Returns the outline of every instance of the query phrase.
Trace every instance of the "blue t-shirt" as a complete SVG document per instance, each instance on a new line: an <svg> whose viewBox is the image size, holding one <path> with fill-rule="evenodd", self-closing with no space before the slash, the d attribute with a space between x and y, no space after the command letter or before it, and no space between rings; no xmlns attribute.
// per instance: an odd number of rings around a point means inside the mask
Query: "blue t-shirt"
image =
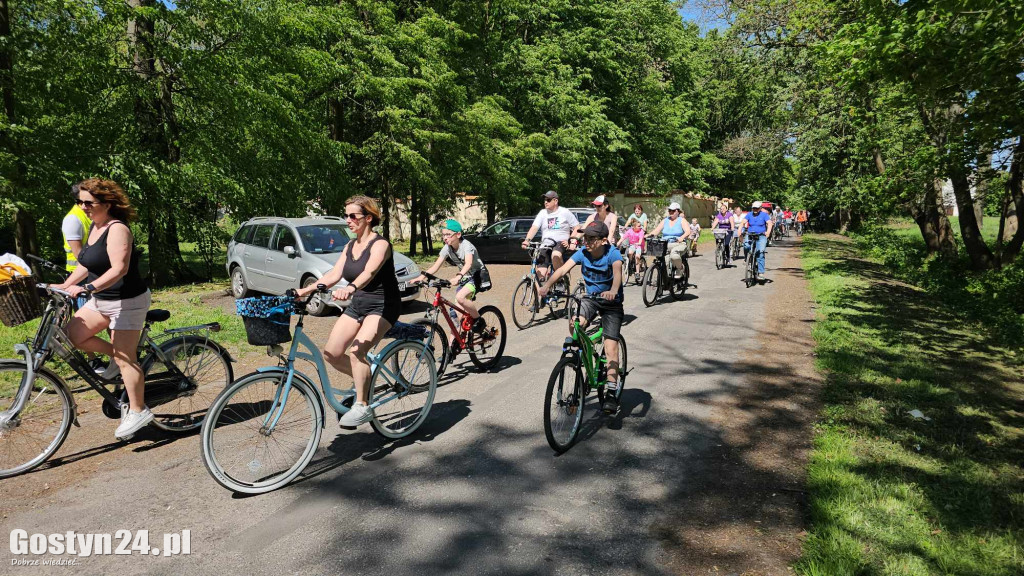
<svg viewBox="0 0 1024 576"><path fill-rule="evenodd" d="M771 216L767 213L763 211L757 214L749 213L747 216L748 226L748 230L750 233L763 234L767 231L767 223L771 220Z"/></svg>
<svg viewBox="0 0 1024 576"><path fill-rule="evenodd" d="M624 260L617 248L609 245L601 258L594 259L588 249L584 248L574 253L570 259L582 267L582 274L585 281L587 294L598 295L603 292L610 290L614 280L612 263ZM614 302L623 302L623 289L621 283Z"/></svg>

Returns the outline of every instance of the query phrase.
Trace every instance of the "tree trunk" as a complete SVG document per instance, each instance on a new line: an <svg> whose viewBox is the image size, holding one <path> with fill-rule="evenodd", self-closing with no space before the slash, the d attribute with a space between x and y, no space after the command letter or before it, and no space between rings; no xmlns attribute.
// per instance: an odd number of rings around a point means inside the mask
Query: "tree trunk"
<svg viewBox="0 0 1024 576"><path fill-rule="evenodd" d="M147 153L156 170L164 163L171 164L180 161L180 150L177 144L178 130L172 97L171 80L157 74L152 43L155 27L153 21L138 14L140 9L154 7L156 0L127 0L135 16L128 21L127 34L132 60L133 71L141 81L135 101L135 120L138 125L141 149ZM175 216L176 205L171 204L165 192L160 190L143 175L138 182L143 201L140 210L145 216L148 228L150 280L154 286L165 286L197 280L197 276L188 269L181 255Z"/></svg>
<svg viewBox="0 0 1024 576"><path fill-rule="evenodd" d="M991 251L983 239L975 210L975 203L971 195L970 183L966 175L962 172L954 175L951 179L954 195L959 209L959 224L965 248L971 262L972 270L985 270L993 268L997 264Z"/></svg>
<svg viewBox="0 0 1024 576"><path fill-rule="evenodd" d="M943 181L935 178L932 185L925 190L925 194L919 203L911 206L911 214L918 225L927 247L929 255L938 255L951 258L957 257L957 250L954 235L941 200Z"/></svg>
<svg viewBox="0 0 1024 576"><path fill-rule="evenodd" d="M419 223L418 218L418 212L421 201L418 199L417 188L414 185L410 197L409 221L410 229L409 242L410 246L408 255L413 256L417 255L418 248L417 243L418 235L417 231Z"/></svg>
<svg viewBox="0 0 1024 576"><path fill-rule="evenodd" d="M838 233L842 235L846 235L850 227L851 221L851 212L849 209L840 208L838 209L839 225L839 229Z"/></svg>
<svg viewBox="0 0 1024 576"><path fill-rule="evenodd" d="M36 231L36 225L35 218L26 210L24 206L17 206L15 210L15 253L23 259L26 259L26 254L39 254L38 237Z"/></svg>
<svg viewBox="0 0 1024 576"><path fill-rule="evenodd" d="M382 230L382 235L384 239L390 242L391 238L390 228L391 224L391 219L390 200L391 196L390 189L390 180L385 176L382 180L382 196L380 199L380 205L382 213L382 220L381 224Z"/></svg>
<svg viewBox="0 0 1024 576"><path fill-rule="evenodd" d="M1005 221L1003 236L1007 243L1000 256L1001 265L1008 264L1018 257L1024 243L1024 226L1020 226L1020 215L1024 213L1024 137L1019 137L1013 154L1008 185L1008 200L1006 209L1003 214Z"/></svg>
<svg viewBox="0 0 1024 576"><path fill-rule="evenodd" d="M487 200L486 221L488 226L494 223L496 219L496 206L497 202L495 197L493 196L490 181L488 180L485 184L485 197Z"/></svg>
<svg viewBox="0 0 1024 576"><path fill-rule="evenodd" d="M433 255L433 251L429 212L425 209L421 209L422 218L421 223L421 233L422 251L424 255Z"/></svg>

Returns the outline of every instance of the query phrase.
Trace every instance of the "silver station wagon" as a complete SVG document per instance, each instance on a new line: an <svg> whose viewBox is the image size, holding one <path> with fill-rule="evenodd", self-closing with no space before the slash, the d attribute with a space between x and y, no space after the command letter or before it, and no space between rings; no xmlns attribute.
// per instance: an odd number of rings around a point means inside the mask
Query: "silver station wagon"
<svg viewBox="0 0 1024 576"><path fill-rule="evenodd" d="M326 216L313 218L256 217L242 224L228 244L226 267L231 280L231 289L235 298L242 298L254 291L281 296L288 289L308 286L315 283L334 266L351 237L351 233L343 218ZM394 252L394 262L403 302L416 298L420 288L408 283L420 274L420 268L404 254ZM346 306L347 302L315 298L309 306L309 313L322 316L332 306L339 308ZM342 279L338 287L348 284Z"/></svg>

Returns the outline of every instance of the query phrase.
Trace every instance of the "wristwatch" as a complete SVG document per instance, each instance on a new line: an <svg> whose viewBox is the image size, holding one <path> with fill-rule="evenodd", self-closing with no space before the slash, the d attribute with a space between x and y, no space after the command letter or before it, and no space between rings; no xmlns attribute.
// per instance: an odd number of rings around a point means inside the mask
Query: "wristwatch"
<svg viewBox="0 0 1024 576"><path fill-rule="evenodd" d="M94 285L90 283L88 283L83 286L83 287L87 292L91 293L96 291L96 289Z"/></svg>

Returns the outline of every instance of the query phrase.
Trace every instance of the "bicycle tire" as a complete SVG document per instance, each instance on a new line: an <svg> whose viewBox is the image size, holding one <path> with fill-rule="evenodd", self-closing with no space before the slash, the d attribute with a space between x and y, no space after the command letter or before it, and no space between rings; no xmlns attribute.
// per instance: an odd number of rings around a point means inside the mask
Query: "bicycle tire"
<svg viewBox="0 0 1024 576"><path fill-rule="evenodd" d="M551 373L545 394L544 430L549 446L558 453L564 453L576 442L581 426L586 383L578 360L574 357L562 357ZM573 381L567 385L565 375L567 370L571 373Z"/></svg>
<svg viewBox="0 0 1024 576"><path fill-rule="evenodd" d="M720 270L724 267L725 263L725 242L718 242L715 253L715 263L716 269Z"/></svg>
<svg viewBox="0 0 1024 576"><path fill-rule="evenodd" d="M642 296L645 306L650 307L654 305L661 296L662 292L662 267L656 262L649 266L643 277L643 289Z"/></svg>
<svg viewBox="0 0 1024 576"><path fill-rule="evenodd" d="M413 324L427 327L431 332L427 344L433 351L438 379L442 376L449 363L450 342L447 334L441 324L429 318L422 318L414 320Z"/></svg>
<svg viewBox="0 0 1024 576"><path fill-rule="evenodd" d="M266 373L254 372L239 379L224 389L211 406L203 423L201 433L201 456L206 469L218 484L236 493L261 494L275 490L288 484L304 470L315 454L322 432L323 413L320 399L313 385L297 374L293 375L287 402L275 430L268 435L262 431L263 421L273 404L274 394L288 376L284 370ZM287 468L280 472L263 474L264 462L273 463L281 460ZM296 438L286 448L277 436L286 439L290 434ZM270 456L275 447L281 448L280 455ZM267 384L260 390L253 389L260 383ZM238 436L240 441L232 442L233 436Z"/></svg>
<svg viewBox="0 0 1024 576"><path fill-rule="evenodd" d="M570 324L570 329L576 317L578 317L582 300L586 292L585 284L578 284L566 301L566 318Z"/></svg>
<svg viewBox="0 0 1024 576"><path fill-rule="evenodd" d="M753 249L748 254L745 261L745 276L744 280L747 288L751 287L756 281L756 276L754 270L756 260Z"/></svg>
<svg viewBox="0 0 1024 576"><path fill-rule="evenodd" d="M393 394L395 398L375 408L371 425L378 434L390 439L399 439L412 434L422 423L429 413L436 390L438 377L433 356L423 353L423 342L407 340L394 344L378 362L378 367L374 370L369 383L372 394L371 404L378 402ZM389 381L385 372L379 366L388 366L391 372L397 376L396 381Z"/></svg>
<svg viewBox="0 0 1024 576"><path fill-rule="evenodd" d="M525 329L533 323L539 306L538 297L534 284L531 278L524 278L517 286L513 293L511 308L512 318L514 323L520 330Z"/></svg>
<svg viewBox="0 0 1024 576"><path fill-rule="evenodd" d="M153 424L160 429L175 432L184 432L193 430L201 426L203 417L218 394L234 380L230 357L227 351L217 343L203 337L192 335L185 335L172 338L160 344L160 348L185 376L188 382L177 382L172 384L182 390L195 386L187 395L180 395L175 391L170 391L174 398L166 402L148 403L151 409L155 408ZM144 370L147 375L153 367L162 365L157 357L152 356ZM217 371L207 374L202 368L218 363ZM176 360L181 353L185 354L185 366L177 366ZM198 362L194 364L193 357L200 355ZM150 386L146 387L147 396L151 391Z"/></svg>
<svg viewBox="0 0 1024 576"><path fill-rule="evenodd" d="M33 387L33 392L18 418L17 425L0 431L0 478L6 478L27 472L42 464L58 451L66 439L75 418L74 402L67 387L59 377L48 369L43 368L37 372ZM0 410L6 410L12 406L27 368L23 362L15 361L0 362ZM34 428L33 424L45 427L40 429L38 447L21 450ZM55 393L44 393L50 387Z"/></svg>
<svg viewBox="0 0 1024 576"><path fill-rule="evenodd" d="M492 369L501 359L506 345L507 335L506 323L501 311L495 306L490 305L479 308L480 318L484 319L486 326L482 333L471 330L468 337L467 347L471 360L480 371L486 371ZM480 352L488 346L488 340L492 340L498 339L497 349L493 357L484 357L478 350L478 342L480 345Z"/></svg>
<svg viewBox="0 0 1024 576"><path fill-rule="evenodd" d="M682 299L689 284L689 267L687 258L682 258L682 272L680 278L676 279L673 274L669 279L669 287L670 293L674 300L678 300Z"/></svg>

